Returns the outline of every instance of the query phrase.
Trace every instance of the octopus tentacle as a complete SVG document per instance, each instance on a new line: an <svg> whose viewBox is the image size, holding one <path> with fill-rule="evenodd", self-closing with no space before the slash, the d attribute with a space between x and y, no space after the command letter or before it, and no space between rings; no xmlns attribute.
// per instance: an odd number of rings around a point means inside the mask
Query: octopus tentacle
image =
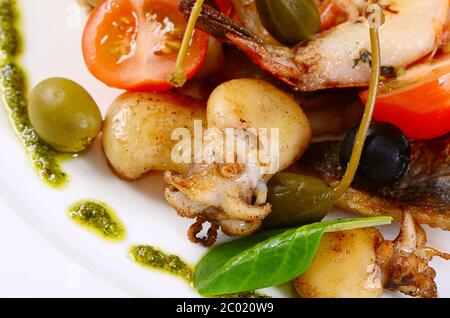
<svg viewBox="0 0 450 318"><path fill-rule="evenodd" d="M196 223L192 224L188 231L188 237L191 241L195 243L199 243L206 247L208 247L212 246L215 242L217 238L217 234L219 227L218 225L214 223L210 223L210 228L208 229L206 237L203 237L199 238L198 235L203 229L203 225L208 222L205 218L201 217L198 217Z"/></svg>
<svg viewBox="0 0 450 318"><path fill-rule="evenodd" d="M183 193L172 186L165 189L165 196L166 200L170 205L174 207L178 214L179 215L184 217L193 218L197 217L199 213L198 211L201 211L207 208L207 205L201 204L193 201L187 198Z"/></svg>
<svg viewBox="0 0 450 318"><path fill-rule="evenodd" d="M222 207L229 217L233 219L239 219L244 221L248 221L263 220L271 212L271 208L270 204L258 205L252 205L243 200L239 198L233 197L227 197L223 202Z"/></svg>
<svg viewBox="0 0 450 318"><path fill-rule="evenodd" d="M436 273L434 269L429 266L429 262L433 257L438 256L444 259L450 260L450 254L443 253L425 246L427 241L426 234L422 227L414 222L412 215L408 212L404 213L399 236L393 241L385 241L378 247L377 251L378 261L382 269L384 285L385 287L393 290L397 290L407 295L417 297L432 298L437 297L437 289L435 281Z"/></svg>

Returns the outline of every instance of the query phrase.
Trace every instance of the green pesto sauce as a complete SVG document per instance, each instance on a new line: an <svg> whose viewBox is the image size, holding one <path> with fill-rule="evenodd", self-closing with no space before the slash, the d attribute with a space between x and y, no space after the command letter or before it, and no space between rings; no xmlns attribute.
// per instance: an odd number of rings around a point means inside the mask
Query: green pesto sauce
<svg viewBox="0 0 450 318"><path fill-rule="evenodd" d="M130 257L137 263L148 267L166 272L179 277L185 280L192 285L193 282L193 269L187 264L179 257L175 255L169 255L154 247L146 245L138 245L131 248L130 253Z"/></svg>
<svg viewBox="0 0 450 318"><path fill-rule="evenodd" d="M10 56L14 56L18 53L19 45L19 37L17 29L15 27L16 18L15 9L15 0L0 0L0 51L5 55Z"/></svg>
<svg viewBox="0 0 450 318"><path fill-rule="evenodd" d="M52 150L41 140L32 126L29 119L27 110L28 104L26 96L27 94L26 82L23 70L14 62L19 53L20 40L18 32L16 28L15 0L0 0L0 85L2 88L4 103L9 113L11 122L26 149L33 166L37 171L41 179L48 184L54 187L61 187L66 183L68 178L66 173L62 170L56 158L57 153Z"/></svg>
<svg viewBox="0 0 450 318"><path fill-rule="evenodd" d="M136 262L141 265L166 272L170 274L174 275L183 279L193 286L194 274L193 268L183 261L179 256L167 254L160 250L152 246L146 245L138 245L130 248L130 257ZM251 291L251 292L231 294L219 296L219 298L268 298L270 297L256 292Z"/></svg>
<svg viewBox="0 0 450 318"><path fill-rule="evenodd" d="M124 227L111 208L104 203L95 201L80 201L71 206L68 211L71 218L76 222L83 226L92 230L96 233L105 238L116 241L121 240L125 237L126 232Z"/></svg>

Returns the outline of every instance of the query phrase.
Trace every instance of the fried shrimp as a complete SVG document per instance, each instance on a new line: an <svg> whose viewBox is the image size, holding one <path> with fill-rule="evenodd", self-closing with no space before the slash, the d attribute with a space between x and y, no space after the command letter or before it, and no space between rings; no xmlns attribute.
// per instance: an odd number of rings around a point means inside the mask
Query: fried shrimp
<svg viewBox="0 0 450 318"><path fill-rule="evenodd" d="M210 6L205 5L199 18L197 26L210 34L238 47L248 55L259 66L295 88L304 91L313 91L326 88L368 86L370 73L370 56L369 27L365 17L352 18L347 21L314 36L308 41L292 48L264 42L261 37L226 17ZM389 0L382 3L385 12L386 20L380 31L382 58L382 66L397 68L407 66L434 52L441 43L449 7L449 0ZM189 16L194 0L182 0L180 7L181 11ZM354 4L356 12L351 15L356 15L359 9L358 5Z"/></svg>

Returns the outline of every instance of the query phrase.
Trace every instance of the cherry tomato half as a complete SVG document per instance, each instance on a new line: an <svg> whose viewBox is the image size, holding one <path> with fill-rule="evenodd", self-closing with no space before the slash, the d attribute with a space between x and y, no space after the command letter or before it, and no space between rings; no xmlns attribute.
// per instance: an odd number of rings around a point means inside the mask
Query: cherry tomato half
<svg viewBox="0 0 450 318"><path fill-rule="evenodd" d="M91 73L101 81L110 86L130 90L166 90L172 88L167 79L169 75L173 70L186 26L185 18L178 11L179 0L106 0L95 8L88 21L84 31L82 45L85 62ZM195 30L188 53L183 66L188 79L195 75L205 58L208 45L208 34Z"/></svg>
<svg viewBox="0 0 450 318"><path fill-rule="evenodd" d="M223 13L227 15L230 15L232 12L233 8L229 0L215 0L215 3L219 10Z"/></svg>
<svg viewBox="0 0 450 318"><path fill-rule="evenodd" d="M450 54L433 62L419 65L407 70L405 74L397 79L383 84L380 88L380 93L377 100L374 116L376 120L390 123L400 128L407 137L411 139L431 139L444 135L450 131ZM367 99L367 91L363 91L360 95L364 103Z"/></svg>

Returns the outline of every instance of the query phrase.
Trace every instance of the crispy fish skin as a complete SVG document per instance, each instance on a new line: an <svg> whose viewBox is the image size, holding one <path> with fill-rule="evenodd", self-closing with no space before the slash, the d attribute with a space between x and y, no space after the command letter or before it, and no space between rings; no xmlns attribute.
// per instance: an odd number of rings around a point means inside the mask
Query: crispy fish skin
<svg viewBox="0 0 450 318"><path fill-rule="evenodd" d="M407 172L396 184L380 189L372 189L361 184L353 185L341 198L335 205L345 210L367 216L390 215L400 222L403 212L410 212L417 223L426 224L432 227L437 227L450 231L450 134L441 138L428 141L411 141L411 162ZM340 141L327 141L314 144L313 143L294 169L313 174L323 179L332 186L337 184L342 177L344 170L339 160Z"/></svg>

